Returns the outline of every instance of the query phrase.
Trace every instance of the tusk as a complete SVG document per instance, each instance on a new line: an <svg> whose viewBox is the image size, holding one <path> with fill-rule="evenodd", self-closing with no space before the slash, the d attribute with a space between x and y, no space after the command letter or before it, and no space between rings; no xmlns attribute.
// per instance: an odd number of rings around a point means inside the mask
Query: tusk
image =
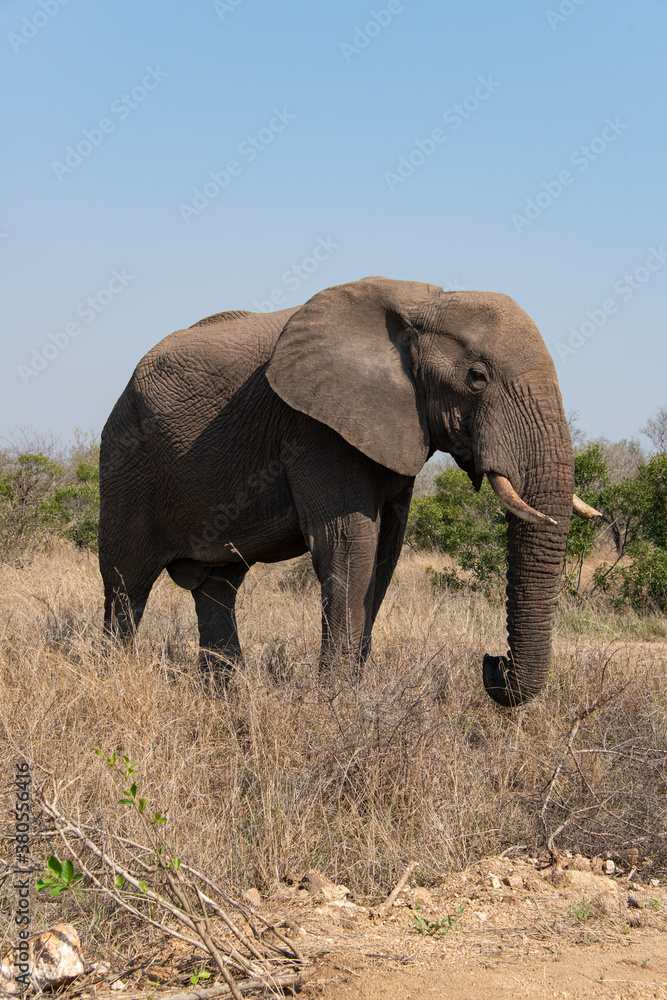
<svg viewBox="0 0 667 1000"><path fill-rule="evenodd" d="M532 508L520 498L507 478L495 473L487 473L488 480L494 492L509 511L527 522L535 524L556 525L557 523L553 518Z"/></svg>
<svg viewBox="0 0 667 1000"><path fill-rule="evenodd" d="M601 512L590 506L583 501L575 494L573 496L573 513L580 518L586 520L590 520L602 516Z"/></svg>

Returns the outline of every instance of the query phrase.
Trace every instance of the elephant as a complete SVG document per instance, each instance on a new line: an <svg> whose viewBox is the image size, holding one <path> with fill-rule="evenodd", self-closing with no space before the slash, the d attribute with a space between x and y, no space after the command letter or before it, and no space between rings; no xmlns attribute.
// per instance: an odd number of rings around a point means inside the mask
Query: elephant
<svg viewBox="0 0 667 1000"><path fill-rule="evenodd" d="M451 454L478 490L485 475L507 509L508 557L506 613L509 649L505 655L484 654L482 676L487 693L500 705L517 706L542 690L550 667L554 614L571 514L593 518L597 513L574 496L573 451L553 362L533 321L507 294L448 290L426 283L369 277L321 290L302 306L265 313L222 311L166 337L140 361L104 427L101 444L99 559L105 589L105 631L129 642L139 624L151 588L165 567L175 583L192 592L198 621L201 665L206 677L224 684L231 666L241 657L235 610L236 594L250 566L294 558L308 551L321 588L322 626L320 669L326 673L345 663L358 674L370 653L372 628L401 552L415 476L436 450Z"/></svg>

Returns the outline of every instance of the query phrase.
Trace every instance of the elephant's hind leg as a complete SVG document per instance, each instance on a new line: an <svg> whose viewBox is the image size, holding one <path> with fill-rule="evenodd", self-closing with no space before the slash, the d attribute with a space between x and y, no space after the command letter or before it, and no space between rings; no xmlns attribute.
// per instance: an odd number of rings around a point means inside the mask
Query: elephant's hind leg
<svg viewBox="0 0 667 1000"><path fill-rule="evenodd" d="M230 663L240 658L241 652L235 610L236 595L249 568L246 564L233 564L223 567L212 568L209 574L198 587L192 590L198 620L200 643L200 666L206 675L223 680Z"/></svg>
<svg viewBox="0 0 667 1000"><path fill-rule="evenodd" d="M141 620L151 589L162 569L156 562L139 575L134 566L124 573L118 568L102 568L105 595L104 616L104 633L115 637L126 643L132 639Z"/></svg>

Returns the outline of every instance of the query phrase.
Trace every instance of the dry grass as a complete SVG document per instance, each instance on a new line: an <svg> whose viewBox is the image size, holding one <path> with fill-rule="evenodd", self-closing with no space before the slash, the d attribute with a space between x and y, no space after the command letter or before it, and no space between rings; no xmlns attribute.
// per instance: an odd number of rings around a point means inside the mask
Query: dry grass
<svg viewBox="0 0 667 1000"><path fill-rule="evenodd" d="M604 692L631 681L623 692L584 719L554 787L546 817L550 832L572 816L556 845L585 853L621 852L635 846L657 866L665 864L665 787L667 780L667 697L664 644L603 640L572 629L573 609L566 609L556 644L556 663L544 696L514 714L495 707L481 686L481 654L505 650L503 611L474 594L434 595L423 570L437 558L405 552L376 625L373 658L359 687L321 688L316 671L319 619L318 594L294 563L256 567L246 581L238 605L246 661L225 695L212 696L200 682L195 662L196 625L191 597L163 576L153 592L134 650L109 652L100 641L102 594L96 562L63 542L22 568L0 569L3 617L0 629L0 752L5 776L24 755L31 763L34 782L66 783L60 802L89 822L123 831L125 807L117 806L118 790L93 749L122 752L138 763L141 793L168 815L167 835L176 852L236 890L256 886L263 891L308 867L317 867L361 896L381 896L410 859L419 862L419 879L427 884L483 856L517 844L537 846L545 842L540 813L550 781L563 756L574 717ZM40 864L55 845L33 846L33 858ZM6 817L14 794L6 782ZM1 854L9 860L12 843L5 839ZM9 917L11 899L4 897L1 911Z"/></svg>

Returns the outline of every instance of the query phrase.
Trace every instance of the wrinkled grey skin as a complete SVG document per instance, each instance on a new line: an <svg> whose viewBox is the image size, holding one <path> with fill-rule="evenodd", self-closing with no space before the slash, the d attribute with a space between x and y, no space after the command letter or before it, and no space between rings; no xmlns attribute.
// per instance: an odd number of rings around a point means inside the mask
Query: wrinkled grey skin
<svg viewBox="0 0 667 1000"><path fill-rule="evenodd" d="M256 561L274 562L310 551L322 594L322 662L330 666L341 658L359 665L370 652L371 630L400 553L415 475L436 449L451 453L478 488L485 472L501 473L528 504L556 519L557 527L534 526L508 513L509 556L507 598L508 656L484 656L483 680L490 696L503 705L516 705L540 692L549 670L554 611L572 505L574 457L552 360L533 321L507 295L479 292L446 292L434 285L375 277L324 290L300 307L268 314L224 312L168 336L143 358L103 429L101 457L100 565L105 584L105 627L127 639L139 622L152 585L165 566L177 584L192 591L198 617L203 666L213 670L241 655L234 609L236 593L249 567Z"/></svg>

